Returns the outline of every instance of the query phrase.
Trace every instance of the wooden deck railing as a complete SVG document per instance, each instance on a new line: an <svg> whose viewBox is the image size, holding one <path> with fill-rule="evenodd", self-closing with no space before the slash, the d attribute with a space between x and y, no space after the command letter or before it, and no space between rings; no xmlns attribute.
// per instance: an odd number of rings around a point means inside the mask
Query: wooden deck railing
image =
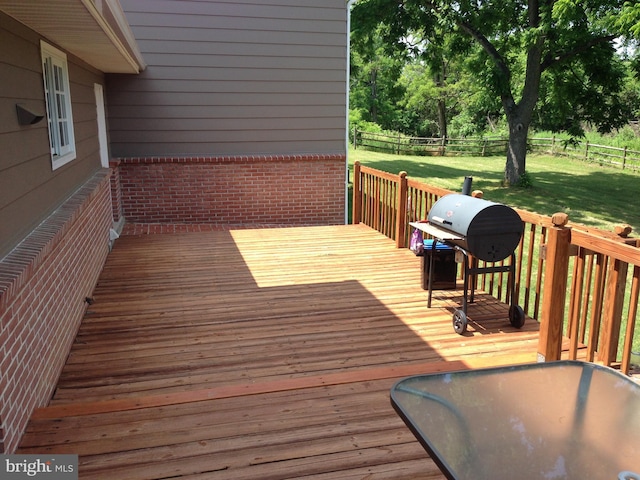
<svg viewBox="0 0 640 480"><path fill-rule="evenodd" d="M575 224L568 225L566 215L559 214L549 217L521 210L516 210L524 221L524 234L516 251L515 288L519 304L527 315L540 322L540 341L538 351L541 360L559 359L563 349L570 359L583 359L617 367L628 374L638 309L640 286L640 243L612 232L607 232ZM408 222L426 219L429 209L442 196L453 192L409 179L404 171L396 175L363 166L356 161L353 182L353 222L366 224L395 240L397 248L407 247L411 233ZM506 303L510 298L508 272L479 275L477 287ZM629 233L624 229L619 229L622 235Z"/></svg>

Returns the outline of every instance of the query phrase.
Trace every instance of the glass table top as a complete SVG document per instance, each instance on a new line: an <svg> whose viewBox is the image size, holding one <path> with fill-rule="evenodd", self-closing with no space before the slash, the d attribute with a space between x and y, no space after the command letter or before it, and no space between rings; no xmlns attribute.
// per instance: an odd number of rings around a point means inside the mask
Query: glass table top
<svg viewBox="0 0 640 480"><path fill-rule="evenodd" d="M640 385L616 371L593 364L573 361L561 361L507 367L413 376L397 382L391 390L391 402L397 412L448 478L458 480L472 479L476 480L527 479L554 480L559 479L640 480Z"/></svg>

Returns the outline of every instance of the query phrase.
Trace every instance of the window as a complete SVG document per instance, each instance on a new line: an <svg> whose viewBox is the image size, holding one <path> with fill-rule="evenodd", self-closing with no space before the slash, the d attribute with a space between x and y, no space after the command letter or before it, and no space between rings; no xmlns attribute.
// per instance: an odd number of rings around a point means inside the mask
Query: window
<svg viewBox="0 0 640 480"><path fill-rule="evenodd" d="M52 169L56 169L75 159L76 155L71 104L66 55L59 50L41 41L41 46L45 94L52 163Z"/></svg>

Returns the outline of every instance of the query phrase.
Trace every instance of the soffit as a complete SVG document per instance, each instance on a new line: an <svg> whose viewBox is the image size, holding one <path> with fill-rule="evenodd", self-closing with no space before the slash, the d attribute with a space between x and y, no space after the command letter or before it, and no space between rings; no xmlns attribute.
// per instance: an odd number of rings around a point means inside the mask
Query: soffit
<svg viewBox="0 0 640 480"><path fill-rule="evenodd" d="M106 73L139 73L145 65L118 0L0 0L0 10L37 32L57 46L76 56L93 67Z"/></svg>

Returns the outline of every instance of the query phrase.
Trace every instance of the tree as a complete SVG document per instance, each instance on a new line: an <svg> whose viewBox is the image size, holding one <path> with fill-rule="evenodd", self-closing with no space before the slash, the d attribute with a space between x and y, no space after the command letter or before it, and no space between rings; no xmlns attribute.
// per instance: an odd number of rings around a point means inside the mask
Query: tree
<svg viewBox="0 0 640 480"><path fill-rule="evenodd" d="M351 50L350 69L350 108L361 112L363 120L379 124L383 129L396 129L400 123L398 119L398 104L404 93L397 83L402 71L404 60L385 54L381 38L374 30L373 35L369 35L367 41L352 39L353 46Z"/></svg>
<svg viewBox="0 0 640 480"><path fill-rule="evenodd" d="M383 24L388 44L403 49L414 49L426 32L441 31L460 38L459 52L466 50L476 56L477 78L500 102L508 123L509 137L505 177L506 184L517 184L525 171L528 132L531 125L545 116L550 108L537 108L543 83L553 85L542 90L545 95L542 107L557 105L558 96L562 95L561 103L571 108L558 112L545 123L555 130L568 128L573 134L579 134L584 121L592 122L602 130L617 128L626 122L626 113L617 94L622 88L624 76L613 43L618 37L630 34L629 25L640 16L635 3L612 0L443 0L360 0L352 11L352 23L356 29L371 28L371 24ZM629 15L625 23L620 20L622 14ZM471 44L480 47L473 50Z"/></svg>

